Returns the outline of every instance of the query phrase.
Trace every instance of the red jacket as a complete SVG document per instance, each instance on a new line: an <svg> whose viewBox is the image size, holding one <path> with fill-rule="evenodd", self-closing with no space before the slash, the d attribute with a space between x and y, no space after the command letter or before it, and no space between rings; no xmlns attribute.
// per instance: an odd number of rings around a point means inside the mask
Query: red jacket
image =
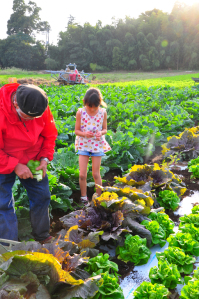
<svg viewBox="0 0 199 299"><path fill-rule="evenodd" d="M10 174L18 163L27 164L29 160L40 160L41 157L46 157L52 161L54 152L55 142L57 135L57 131L53 117L49 107L45 111L41 117L26 121L21 121L16 113L12 110L11 97L12 93L15 92L19 84L5 84L0 90L0 174Z"/></svg>

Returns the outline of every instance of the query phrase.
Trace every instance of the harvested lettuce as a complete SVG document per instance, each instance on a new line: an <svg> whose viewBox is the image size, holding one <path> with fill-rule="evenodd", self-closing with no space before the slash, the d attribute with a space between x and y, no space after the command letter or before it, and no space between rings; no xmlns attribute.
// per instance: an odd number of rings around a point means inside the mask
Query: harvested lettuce
<svg viewBox="0 0 199 299"><path fill-rule="evenodd" d="M39 170L37 171L36 169L39 165L40 167L40 161L29 160L28 164L27 162L27 167L29 168L33 175L33 179L34 177L37 181L41 181L43 177L43 170Z"/></svg>

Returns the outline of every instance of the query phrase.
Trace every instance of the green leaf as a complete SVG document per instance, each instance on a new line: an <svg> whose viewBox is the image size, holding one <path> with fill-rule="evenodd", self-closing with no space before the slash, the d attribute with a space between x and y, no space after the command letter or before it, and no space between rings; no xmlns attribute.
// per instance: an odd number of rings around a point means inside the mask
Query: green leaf
<svg viewBox="0 0 199 299"><path fill-rule="evenodd" d="M183 282L181 278L181 276L177 268L177 265L171 264L170 265L167 261L163 261L159 260L158 263L158 267L152 267L149 272L149 277L151 280L151 282L152 284L157 283L163 284L166 288L174 289L177 285L178 284L182 284Z"/></svg>
<svg viewBox="0 0 199 299"><path fill-rule="evenodd" d="M147 248L146 244L146 240L145 238L143 239L137 235L133 236L129 234L127 234L126 237L124 244L124 246L118 246L116 250L116 254L118 255L118 259L120 259L126 262L131 261L129 262L133 262L136 265L142 265L147 263L150 257L151 253L151 251Z"/></svg>
<svg viewBox="0 0 199 299"><path fill-rule="evenodd" d="M150 282L145 282L145 281L140 284L140 286L133 292L134 298L135 299L144 299L142 298L151 299L159 299L168 298L169 292L169 290L162 285L157 283L153 284Z"/></svg>

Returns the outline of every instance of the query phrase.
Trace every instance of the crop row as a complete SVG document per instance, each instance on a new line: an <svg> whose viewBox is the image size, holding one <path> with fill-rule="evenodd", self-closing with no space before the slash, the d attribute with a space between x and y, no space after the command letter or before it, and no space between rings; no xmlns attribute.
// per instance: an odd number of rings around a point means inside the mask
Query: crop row
<svg viewBox="0 0 199 299"><path fill-rule="evenodd" d="M180 298L185 299L197 298L199 287L199 270L197 269L193 271L193 266L196 261L195 256L199 256L199 207L197 204L192 210L191 214L180 217L179 231L175 234L170 235L167 240L170 246L162 252L156 252L156 256L158 260L158 267L156 266L150 269L149 274L150 282L143 282L134 292L134 298L137 299L154 297L155 298L168 298L169 290L176 288L177 284L186 284L182 288ZM180 277L184 273L184 280ZM192 277L187 275L193 272Z"/></svg>
<svg viewBox="0 0 199 299"><path fill-rule="evenodd" d="M108 131L106 138L112 149L102 159L101 173L102 177L109 171L113 169L119 169L122 171L126 171L130 165L146 162L148 157L152 154L156 147L164 143L168 136L177 135L186 127L193 127L197 121L199 104L198 94L198 90L190 87L179 88L166 85L147 87L143 85L107 85L98 85L107 104L108 124ZM50 107L54 116L58 132L58 137L56 143L56 149L53 161L48 167L48 173L52 198L52 209L60 208L66 211L71 207L72 200L71 197L72 192L79 189L79 181L78 158L75 152L74 146L75 136L74 132L75 122L75 116L78 108L83 106L83 97L88 87L83 85L75 86L52 86L49 87L43 86L48 95L49 99ZM16 182L13 190L16 199L16 208L20 206L26 206L27 198L23 188L19 187L19 182ZM91 172L91 165L89 162L87 183L88 181L88 186L94 186L94 183Z"/></svg>

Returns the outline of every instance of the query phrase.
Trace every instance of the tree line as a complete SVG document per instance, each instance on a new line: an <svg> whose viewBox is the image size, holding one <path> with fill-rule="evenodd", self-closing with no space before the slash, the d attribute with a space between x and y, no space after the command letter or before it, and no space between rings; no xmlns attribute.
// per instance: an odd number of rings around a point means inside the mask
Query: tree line
<svg viewBox="0 0 199 299"><path fill-rule="evenodd" d="M54 70L61 69L65 69L66 64L75 62L80 70L90 71L133 70L152 71L162 69L199 69L199 3L196 3L191 6L176 2L170 14L164 12L160 10L156 9L142 13L137 19L128 17L117 20L113 19L111 25L102 26L102 22L98 20L95 26L86 23L82 26L75 22L75 20L71 15L65 31L60 31L57 45L48 45L47 49L45 44L39 41L34 38L34 32L50 30L50 25L46 22L41 22L39 15L40 8L38 8L34 2L30 1L28 5L25 5L24 0L13 0L13 12L8 23L8 38L0 41L0 64L1 68L11 67L13 66L25 69L49 69ZM29 16L26 15L28 10Z"/></svg>

